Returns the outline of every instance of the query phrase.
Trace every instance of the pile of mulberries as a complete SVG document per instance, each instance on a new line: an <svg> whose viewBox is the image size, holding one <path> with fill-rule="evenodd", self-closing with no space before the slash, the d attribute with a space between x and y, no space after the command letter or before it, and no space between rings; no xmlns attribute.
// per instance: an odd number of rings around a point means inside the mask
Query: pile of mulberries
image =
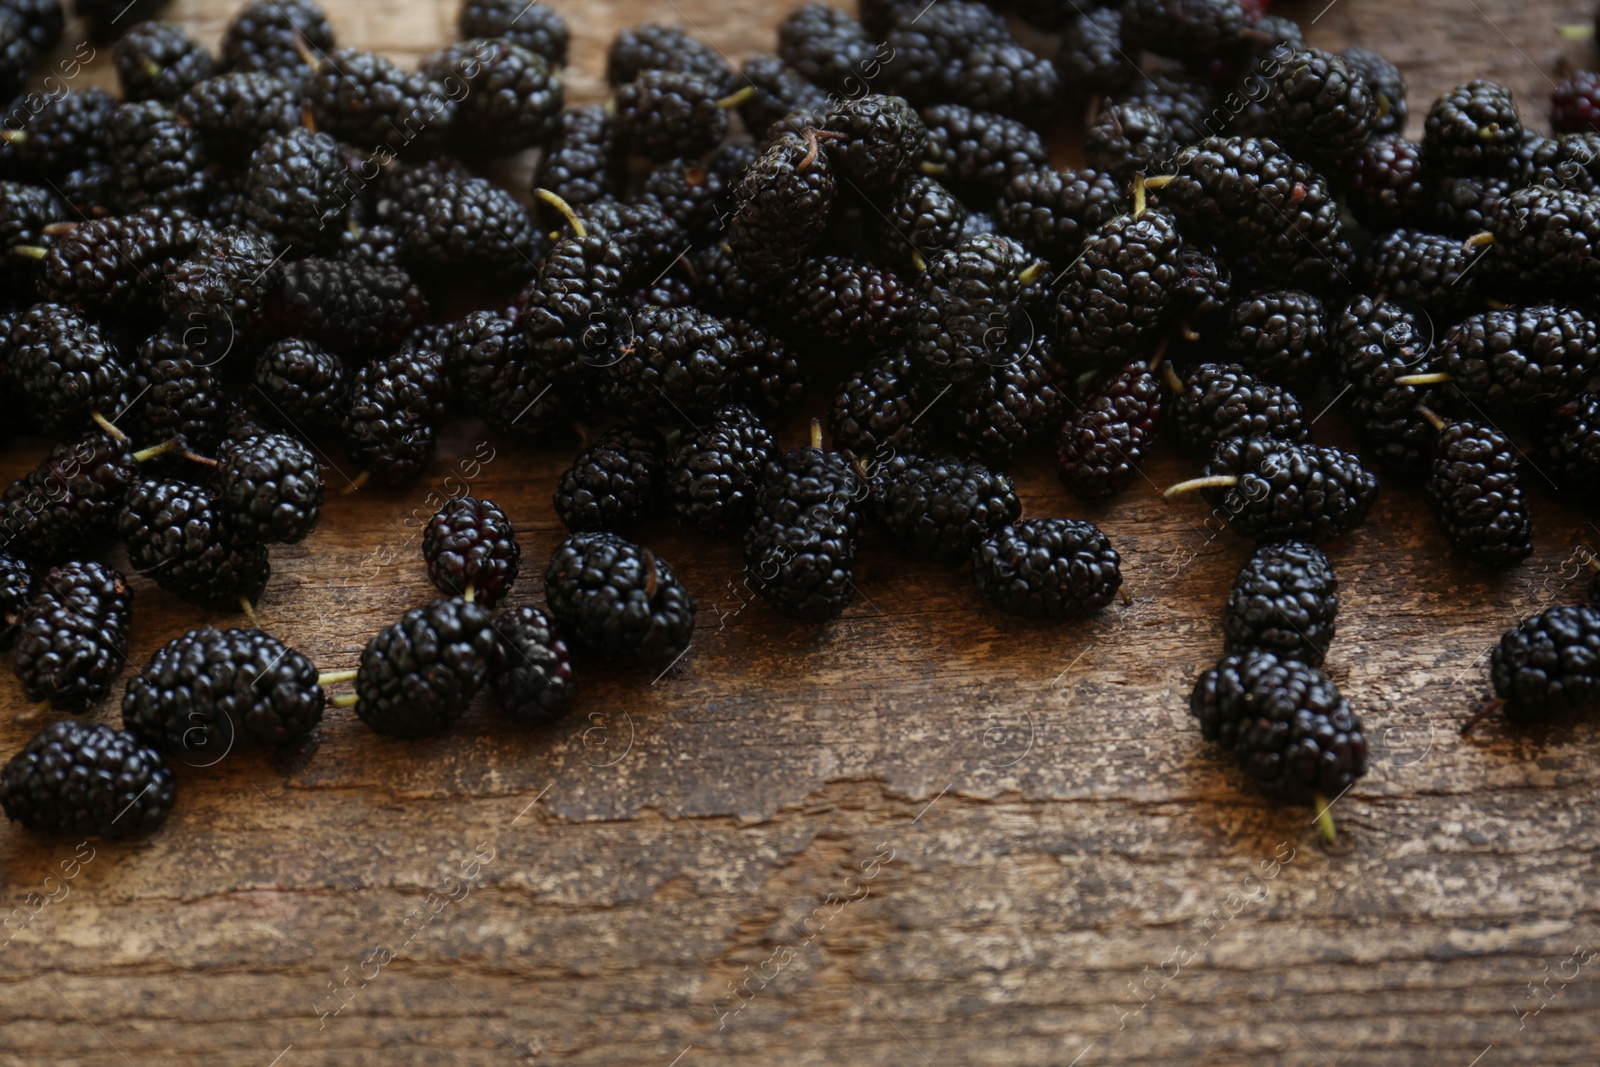
<svg viewBox="0 0 1600 1067"><path fill-rule="evenodd" d="M1596 81L1576 74L1554 95L1555 136L1534 132L1503 85L1472 80L1422 110L1420 140L1407 139L1405 79L1374 51L1312 49L1295 23L1242 0L1136 0L1066 11L1047 3L862 3L859 17L820 2L801 5L741 68L682 28L647 23L619 33L605 58L609 102L567 109L568 26L552 9L515 0L463 0L457 40L410 68L342 43L315 0L253 1L229 25L215 51L177 26L78 3L110 50L122 98L86 88L41 111L15 110L0 137L0 367L6 414L53 445L0 499L0 632L35 711L86 712L108 695L128 642L133 585L147 583L207 610L251 612L272 581L268 546L305 544L322 516L325 465L371 494L426 477L452 418L481 419L498 440L565 453L550 511L520 516L460 490L424 524L422 566L441 598L414 606L370 639L356 669L327 675L256 628L197 627L162 652L127 690L124 736L52 726L0 783L7 811L30 826L109 827L103 805L142 781L155 791L139 827L164 819L172 788L160 758L232 742L304 739L334 706L397 738L449 730L484 692L516 723L548 725L574 705L576 669L671 671L693 650L699 574L648 545L663 520L741 547L745 584L791 625L823 624L854 610L865 541L969 577L968 602L1042 622L1094 619L1125 596L1113 501L1150 484L1143 463L1166 440L1191 457L1195 475L1167 495L1194 491L1253 548L1224 609L1225 658L1196 685L1190 710L1272 800L1325 805L1366 770L1362 723L1321 669L1334 634L1339 591L1328 556L1358 537L1383 481L1416 482L1463 565L1509 570L1534 551L1524 456L1541 456L1576 497L1600 497L1600 357ZM1549 616L1500 653L1495 686L1522 719L1585 696L1592 619ZM56 0L0 8L4 100L62 34ZM1006 470L1047 448L1085 515L1033 514ZM559 522L568 533L543 566L543 606L529 604L520 543ZM1060 108L1092 102L1081 168L1056 169ZM1357 452L1324 441L1323 411L1352 428ZM532 152L533 188L505 186L511 159ZM95 559L122 542L129 574Z"/></svg>

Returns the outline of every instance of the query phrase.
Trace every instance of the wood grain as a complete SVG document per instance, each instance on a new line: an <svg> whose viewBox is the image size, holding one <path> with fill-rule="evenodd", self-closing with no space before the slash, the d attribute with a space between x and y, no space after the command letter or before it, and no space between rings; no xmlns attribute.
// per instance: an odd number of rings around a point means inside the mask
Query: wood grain
<svg viewBox="0 0 1600 1067"><path fill-rule="evenodd" d="M1192 461L1162 452L1140 489L1106 509L1084 510L1039 460L1017 471L1029 514L1092 516L1123 550L1131 603L1083 626L1038 626L982 611L966 577L866 549L858 603L833 625L797 628L737 596L738 553L661 525L647 539L677 567L703 607L693 653L665 677L585 675L580 709L548 731L509 731L485 708L435 743L386 742L339 710L306 749L182 769L181 805L163 834L134 845L43 843L0 826L0 897L14 907L0 947L0 1065L727 1064L1593 1064L1600 1030L1595 723L1513 735L1494 724L1464 742L1454 729L1483 692L1485 649L1521 614L1578 595L1573 553L1600 533L1533 480L1540 550L1516 573L1489 579L1450 560L1417 492L1387 488L1370 522L1332 550L1346 595L1331 672L1364 715L1375 749L1373 772L1336 805L1342 845L1322 850L1305 814L1268 808L1201 741L1184 711L1190 681L1218 654L1217 611L1247 547L1195 506L1163 505L1156 489L1193 473ZM467 423L451 427L434 468L412 489L334 497L308 543L276 550L263 621L329 670L351 666L370 633L430 596L414 536L435 495L460 486L464 462L491 453L470 486L513 514L529 564L525 598L560 534L547 495L569 455L516 448ZM1317 0L1288 7L1326 47L1361 41L1397 58L1421 101L1476 73L1509 82L1534 116L1560 63L1593 61L1588 45L1561 43L1554 27L1588 17L1587 5L1553 0ZM597 98L606 43L617 26L653 18L690 25L735 59L769 47L784 4L738 0L554 0L574 25L573 98ZM341 41L413 59L452 34L453 3L330 2ZM206 616L139 581L133 663ZM171 10L205 40L216 40L232 0L186 0ZM20 692L0 686L0 753L21 746ZM45 443L27 442L0 455L0 476L14 477L35 462ZM1334 415L1318 437L1340 439Z"/></svg>

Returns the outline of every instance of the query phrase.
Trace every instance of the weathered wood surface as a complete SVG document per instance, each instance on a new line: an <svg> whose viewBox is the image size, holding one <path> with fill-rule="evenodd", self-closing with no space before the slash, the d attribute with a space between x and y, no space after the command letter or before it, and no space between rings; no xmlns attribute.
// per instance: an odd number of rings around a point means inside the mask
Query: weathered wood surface
<svg viewBox="0 0 1600 1067"><path fill-rule="evenodd" d="M1334 548L1345 604L1331 672L1367 717L1374 770L1336 806L1341 847L1321 850L1305 814L1269 809L1201 741L1183 709L1191 679L1219 653L1216 613L1246 546L1206 526L1203 507L1163 505L1155 488L1191 474L1193 465L1163 454L1138 493L1087 513L1039 462L1019 473L1030 514L1092 515L1123 550L1132 602L1085 626L1037 626L982 611L965 578L866 550L859 602L835 625L794 628L758 604L739 611L737 552L663 529L648 536L702 601L702 628L683 667L665 677L585 678L580 711L546 732L506 731L486 708L437 743L382 741L346 712L332 712L310 750L272 757L232 753L211 769L182 768L182 804L163 834L137 845L42 843L0 826L0 898L17 907L0 951L0 1064L717 1064L1593 1064L1600 1040L1594 788L1600 729L1593 721L1518 736L1492 724L1464 742L1454 729L1484 689L1483 654L1520 614L1579 594L1572 557L1600 531L1535 485L1540 551L1515 574L1489 580L1449 560L1416 492L1387 490L1370 523ZM533 578L560 535L546 495L567 456L516 449L457 427L430 473L411 490L334 498L310 542L278 551L262 619L328 670L351 666L370 633L430 595L414 536L430 496L459 487L463 462L494 451L470 484L517 520ZM1293 7L1318 43L1376 45L1399 60L1421 100L1476 72L1511 83L1535 115L1560 59L1590 60L1589 46L1560 43L1554 27L1587 17L1587 4L1546 0L1318 0ZM573 92L594 97L609 34L644 17L690 24L735 59L767 47L784 4L744 0L555 0L575 25ZM413 58L451 33L454 3L352 1L330 5L342 41ZM140 580L134 663L203 618ZM232 0L188 0L173 9L207 40L219 34ZM20 693L1 686L0 752L21 745ZM10 478L35 461L43 444L6 450L0 475Z"/></svg>

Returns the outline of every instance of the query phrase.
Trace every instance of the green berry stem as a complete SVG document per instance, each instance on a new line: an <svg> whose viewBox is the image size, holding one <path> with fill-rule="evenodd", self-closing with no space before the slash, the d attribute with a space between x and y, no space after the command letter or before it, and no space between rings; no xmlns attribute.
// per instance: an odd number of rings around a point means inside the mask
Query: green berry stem
<svg viewBox="0 0 1600 1067"><path fill-rule="evenodd" d="M1166 363L1161 368L1163 379L1176 395L1184 392L1184 384L1172 364Z"/></svg>
<svg viewBox="0 0 1600 1067"><path fill-rule="evenodd" d="M362 471L352 480L350 484L340 491L340 495L345 496L352 495L364 487L371 480L372 476L371 471Z"/></svg>
<svg viewBox="0 0 1600 1067"><path fill-rule="evenodd" d="M1448 383L1453 381L1453 376L1445 372L1434 372L1428 373L1398 377L1394 379L1396 384L1406 386L1423 386Z"/></svg>
<svg viewBox="0 0 1600 1067"><path fill-rule="evenodd" d="M50 699L45 699L16 714L12 721L16 723L27 723L32 722L51 711L52 705Z"/></svg>
<svg viewBox="0 0 1600 1067"><path fill-rule="evenodd" d="M319 52L315 54L310 43L302 33L295 33L294 46L296 51L313 73L320 73L323 67L322 59Z"/></svg>
<svg viewBox="0 0 1600 1067"><path fill-rule="evenodd" d="M134 461L141 464L165 455L180 451L181 447L181 442L175 439L134 453L132 457Z"/></svg>
<svg viewBox="0 0 1600 1067"><path fill-rule="evenodd" d="M239 606L252 628L260 629L260 623L253 606L249 599L241 593L238 599Z"/></svg>
<svg viewBox="0 0 1600 1067"><path fill-rule="evenodd" d="M727 110L739 107L756 95L756 89L754 85L749 85L717 101L716 106L720 109Z"/></svg>
<svg viewBox="0 0 1600 1067"><path fill-rule="evenodd" d="M1217 475L1192 479L1175 485L1167 489L1163 494L1164 499L1170 500L1187 493L1198 490L1212 488L1233 488L1239 484L1239 478L1234 475Z"/></svg>
<svg viewBox="0 0 1600 1067"><path fill-rule="evenodd" d="M1418 413L1437 431L1443 430L1448 425L1442 417L1425 406L1418 406Z"/></svg>
<svg viewBox="0 0 1600 1067"><path fill-rule="evenodd" d="M334 685L355 680L359 673L356 669L347 671L337 672L320 675L317 679L317 685L324 688Z"/></svg>
<svg viewBox="0 0 1600 1067"><path fill-rule="evenodd" d="M543 188L534 190L534 196L555 208L567 221L576 236L580 238L587 236L587 228L578 216L576 210L562 198L552 191Z"/></svg>
<svg viewBox="0 0 1600 1067"><path fill-rule="evenodd" d="M26 245L19 245L12 248L12 253L28 258L38 260L43 260L49 255L49 250L43 247Z"/></svg>
<svg viewBox="0 0 1600 1067"><path fill-rule="evenodd" d="M1337 838L1335 826L1326 797L1320 793L1315 793L1314 802L1317 809L1316 821L1322 832L1325 840L1330 845L1336 844Z"/></svg>
<svg viewBox="0 0 1600 1067"><path fill-rule="evenodd" d="M355 706L359 701L359 697L354 694L350 694L330 699L329 706L337 708L347 708Z"/></svg>
<svg viewBox="0 0 1600 1067"><path fill-rule="evenodd" d="M108 420L99 411L93 411L91 415L92 420L107 434L119 443L125 445L130 441L130 437Z"/></svg>

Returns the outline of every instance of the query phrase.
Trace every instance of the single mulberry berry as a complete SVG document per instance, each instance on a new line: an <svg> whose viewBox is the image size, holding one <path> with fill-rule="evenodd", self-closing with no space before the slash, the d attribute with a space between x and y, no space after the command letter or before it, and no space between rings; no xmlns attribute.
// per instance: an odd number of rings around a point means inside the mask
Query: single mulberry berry
<svg viewBox="0 0 1600 1067"><path fill-rule="evenodd" d="M918 375L927 383L969 386L1001 367L1008 358L1009 326L1019 306L1025 273L1033 277L1021 246L1013 240L992 234L967 238L933 260L923 275L911 354Z"/></svg>
<svg viewBox="0 0 1600 1067"><path fill-rule="evenodd" d="M723 321L693 308L647 308L622 318L611 339L612 360L605 366L595 389L600 400L617 413L643 422L660 417L695 422L713 413L728 397L737 367L737 354L732 337Z"/></svg>
<svg viewBox="0 0 1600 1067"><path fill-rule="evenodd" d="M726 326L736 345L736 368L732 388L732 400L748 405L760 415L775 416L792 411L805 395L808 369L801 361L797 350L780 339L769 329L747 319L730 319Z"/></svg>
<svg viewBox="0 0 1600 1067"><path fill-rule="evenodd" d="M216 73L214 63L209 53L177 25L165 22L149 21L132 26L113 49L113 60L125 99L132 101L150 99L172 103L182 97L191 87Z"/></svg>
<svg viewBox="0 0 1600 1067"><path fill-rule="evenodd" d="M493 618L493 625L504 647L504 668L490 679L493 689L503 712L516 721L531 725L545 725L569 713L575 698L576 686L570 653L552 618L535 606L504 609Z"/></svg>
<svg viewBox="0 0 1600 1067"><path fill-rule="evenodd" d="M424 530L422 552L435 587L450 596L460 596L487 607L493 607L504 598L518 575L521 552L513 526L503 511L492 502L469 497L458 497L446 503L430 520Z"/></svg>
<svg viewBox="0 0 1600 1067"><path fill-rule="evenodd" d="M546 148L535 176L535 187L548 191L575 208L581 208L605 196L618 194L621 190L622 163L624 155L617 141L614 121L606 109L597 105L568 111L562 115L559 134Z"/></svg>
<svg viewBox="0 0 1600 1067"><path fill-rule="evenodd" d="M246 179L245 211L253 224L279 237L286 243L309 249L326 248L338 241L347 224L361 179L349 170L341 146L332 136L303 129L266 137L254 151Z"/></svg>
<svg viewBox="0 0 1600 1067"><path fill-rule="evenodd" d="M137 474L137 455L112 436L98 433L57 445L34 470L8 487L0 501L5 549L36 563L57 562L99 551L115 538L116 521L122 502Z"/></svg>
<svg viewBox="0 0 1600 1067"><path fill-rule="evenodd" d="M544 3L529 3L524 0L465 0L459 11L457 25L461 39L502 38L530 51L558 67L566 64L569 50L570 32L562 15Z"/></svg>
<svg viewBox="0 0 1600 1067"><path fill-rule="evenodd" d="M170 105L157 101L124 102L111 113L106 130L106 159L119 177L116 193L119 206L127 212L150 206L177 207L198 203L211 185L209 161L200 133L183 123Z"/></svg>
<svg viewBox="0 0 1600 1067"><path fill-rule="evenodd" d="M1335 448L1301 445L1265 438L1234 438L1219 442L1202 478L1167 489L1168 498L1198 487L1212 507L1225 510L1236 533L1261 542L1295 540L1319 544L1349 532L1363 522L1377 494L1378 482L1354 455Z"/></svg>
<svg viewBox="0 0 1600 1067"><path fill-rule="evenodd" d="M615 98L615 118L617 134L622 143L637 154L658 160L701 155L715 149L728 134L727 107L719 103L721 86L701 75L667 70L648 70L617 90Z"/></svg>
<svg viewBox="0 0 1600 1067"><path fill-rule="evenodd" d="M121 709L124 728L144 742L195 766L212 766L240 744L272 744L306 736L321 722L326 700L315 666L301 653L257 629L220 630L209 626L192 630L163 646L128 684Z"/></svg>
<svg viewBox="0 0 1600 1067"><path fill-rule="evenodd" d="M836 446L865 458L885 459L902 451L914 451L921 438L917 423L928 405L917 403L912 363L903 350L884 354L870 361L841 385L835 396L829 417L829 432Z"/></svg>
<svg viewBox="0 0 1600 1067"><path fill-rule="evenodd" d="M602 661L624 666L669 664L687 650L692 637L696 604L675 576L671 567L652 552L607 532L576 533L560 544L552 555L545 576L546 600L552 617L578 648Z"/></svg>
<svg viewBox="0 0 1600 1067"><path fill-rule="evenodd" d="M1420 219L1433 207L1434 197L1424 177L1420 144L1407 140L1398 134L1373 137L1351 171L1348 188L1351 205L1362 221L1372 225L1392 226Z"/></svg>
<svg viewBox="0 0 1600 1067"><path fill-rule="evenodd" d="M8 817L31 831L67 837L98 836L112 840L139 837L158 828L170 814L175 799L176 781L158 752L145 747L130 734L105 726L66 720L52 724L34 736L0 773L0 805Z"/></svg>
<svg viewBox="0 0 1600 1067"><path fill-rule="evenodd" d="M1124 214L1108 222L1086 242L1082 255L1068 267L1056 308L1056 337L1061 350L1079 353L1090 362L1106 366L1139 358L1167 313L1182 272L1180 255L1182 243L1174 218L1163 211Z"/></svg>
<svg viewBox="0 0 1600 1067"><path fill-rule="evenodd" d="M662 494L664 440L653 429L620 427L608 431L577 456L572 466L561 475L554 497L555 512L570 532L604 530L626 534L655 511Z"/></svg>
<svg viewBox="0 0 1600 1067"><path fill-rule="evenodd" d="M1221 441L1239 438L1274 438L1297 444L1310 442L1310 429L1298 400L1287 388L1259 379L1237 364L1201 363L1180 380L1174 375L1168 380L1175 394L1169 408L1173 429L1180 443L1196 453L1207 454Z"/></svg>
<svg viewBox="0 0 1600 1067"><path fill-rule="evenodd" d="M1271 140L1247 137L1207 138L1179 152L1171 161L1172 172L1146 181L1154 203L1171 209L1181 218L1186 235L1214 240L1224 250L1260 267L1270 277L1284 278L1285 283L1312 289L1345 283L1354 260L1354 250L1344 230L1337 198L1325 178Z"/></svg>
<svg viewBox="0 0 1600 1067"><path fill-rule="evenodd" d="M446 184L407 218L401 232L407 263L419 273L433 279L482 277L492 280L520 283L536 271L544 252L543 240L528 209L506 190L485 179L469 178Z"/></svg>
<svg viewBox="0 0 1600 1067"><path fill-rule="evenodd" d="M1327 313L1322 301L1312 294L1297 290L1274 290L1255 293L1233 305L1224 336L1235 360L1249 371L1276 383L1292 383L1314 373L1320 368L1327 345Z"/></svg>
<svg viewBox="0 0 1600 1067"><path fill-rule="evenodd" d="M266 302L282 286L284 250L274 240L252 229L231 226L202 233L187 257L164 271L160 293L161 305L169 317L169 325L201 363L219 367L237 348L241 359L256 337L256 321Z"/></svg>
<svg viewBox="0 0 1600 1067"><path fill-rule="evenodd" d="M1482 224L1505 253L1506 259L1520 271L1521 280L1533 287L1581 290L1600 282L1600 255L1592 236L1600 230L1600 198L1580 189L1542 185L1517 189L1487 203Z"/></svg>
<svg viewBox="0 0 1600 1067"><path fill-rule="evenodd" d="M1346 173L1360 156L1374 132L1377 104L1365 77L1342 56L1312 49L1294 52L1280 65L1271 80L1273 88L1264 103L1272 133L1289 151L1331 174Z"/></svg>
<svg viewBox="0 0 1600 1067"><path fill-rule="evenodd" d="M47 300L68 302L98 314L137 317L155 312L164 276L174 265L190 255L205 232L204 224L188 214L150 207L134 214L78 223L58 238L46 259L42 291Z"/></svg>
<svg viewBox="0 0 1600 1067"><path fill-rule="evenodd" d="M1070 264L1093 234L1126 209L1121 184L1109 174L1088 168L1077 172L1046 169L1019 173L1003 188L996 209L996 222L1002 232L1017 239L1035 256L1054 263Z"/></svg>
<svg viewBox="0 0 1600 1067"><path fill-rule="evenodd" d="M833 155L840 174L864 193L873 194L891 190L906 180L923 157L929 134L921 118L902 98L880 94L870 94L859 98L840 102L829 111L825 120L827 130L841 137L827 141L827 150Z"/></svg>
<svg viewBox="0 0 1600 1067"><path fill-rule="evenodd" d="M269 434L229 444L218 458L218 502L225 521L242 536L263 543L297 543L309 534L318 520L325 488L316 456L296 438L283 434Z"/></svg>
<svg viewBox="0 0 1600 1067"><path fill-rule="evenodd" d="M681 442L667 460L665 481L675 513L687 524L708 535L728 531L742 532L752 519L757 491L767 464L778 458L778 448L772 433L752 410L740 404L719 409L706 429Z"/></svg>
<svg viewBox="0 0 1600 1067"><path fill-rule="evenodd" d="M1576 501L1585 503L1600 499L1600 394L1587 393L1556 410L1554 417L1539 428L1538 468L1555 484L1556 488Z"/></svg>
<svg viewBox="0 0 1600 1067"><path fill-rule="evenodd" d="M496 431L529 439L545 438L564 428L563 415L569 410L566 391L556 387L554 370L529 357L528 339L513 319L495 312L474 312L454 325L452 342L446 350L445 364L456 401L462 408L480 413Z"/></svg>
<svg viewBox="0 0 1600 1067"><path fill-rule="evenodd" d="M620 86L633 82L649 71L665 71L693 74L708 80L719 88L719 94L732 91L734 74L718 51L704 41L695 39L680 27L652 23L622 29L613 40L607 55L607 83L613 86Z"/></svg>
<svg viewBox="0 0 1600 1067"><path fill-rule="evenodd" d="M351 381L344 363L338 356L308 341L286 340L270 345L256 360L252 383L263 414L301 436L338 429L349 407Z"/></svg>
<svg viewBox="0 0 1600 1067"><path fill-rule="evenodd" d="M1366 82L1374 102L1372 132L1376 135L1400 134L1405 130L1408 116L1407 86L1402 74L1394 64L1375 51L1360 47L1350 47L1337 54Z"/></svg>
<svg viewBox="0 0 1600 1067"><path fill-rule="evenodd" d="M1011 478L973 462L899 454L873 468L870 475L871 509L902 549L914 556L928 558L953 565L968 561L979 542L1020 518L1021 507Z"/></svg>
<svg viewBox="0 0 1600 1067"><path fill-rule="evenodd" d="M224 66L231 71L280 73L297 78L309 73L308 63L335 49L334 34L322 8L311 0L251 0L232 20L223 36L222 57Z"/></svg>
<svg viewBox="0 0 1600 1067"><path fill-rule="evenodd" d="M861 96L861 88L880 67L888 50L877 47L856 20L846 13L828 4L811 2L794 9L777 27L777 51L780 58L807 80L830 93L854 97Z"/></svg>
<svg viewBox="0 0 1600 1067"><path fill-rule="evenodd" d="M1526 619L1505 634L1490 656L1489 674L1499 704L1489 704L1463 727L1463 734L1499 706L1511 722L1520 724L1553 720L1586 708L1600 698L1600 611L1586 605L1556 606Z"/></svg>
<svg viewBox="0 0 1600 1067"><path fill-rule="evenodd" d="M1180 147L1166 119L1154 109L1130 104L1119 104L1107 108L1085 133L1085 155L1090 167L1115 179L1120 190L1125 190L1137 175L1161 174Z"/></svg>
<svg viewBox="0 0 1600 1067"><path fill-rule="evenodd" d="M367 150L393 144L414 145L419 151L435 151L448 141L458 106L449 89L422 72L406 72L382 56L342 47L322 58L305 84L305 101L317 129Z"/></svg>
<svg viewBox="0 0 1600 1067"><path fill-rule="evenodd" d="M472 699L502 666L505 652L490 615L483 607L459 598L436 600L426 606L412 610L373 637L362 654L356 682L356 711L360 718L380 734L412 740L441 733L464 714Z"/></svg>
<svg viewBox="0 0 1600 1067"><path fill-rule="evenodd" d="M174 105L181 119L199 131L211 156L220 160L247 160L252 152L271 135L288 133L303 126L298 82L269 73L240 71L217 75L193 85Z"/></svg>
<svg viewBox="0 0 1600 1067"><path fill-rule="evenodd" d="M899 264L914 265L918 258L927 263L962 240L969 212L959 199L937 180L925 175L914 175L889 196L875 225L877 241L885 257ZM1022 234L1009 233L1023 240Z"/></svg>
<svg viewBox="0 0 1600 1067"><path fill-rule="evenodd" d="M132 594L120 573L102 564L89 562L62 565L47 571L22 616L13 653L13 666L30 702L46 702L55 710L79 713L104 700L125 663Z"/></svg>
<svg viewBox="0 0 1600 1067"><path fill-rule="evenodd" d="M1570 400L1600 365L1600 326L1578 309L1544 305L1485 312L1463 320L1442 339L1435 353L1436 374L1486 412L1537 416ZM1435 376L1427 374L1415 383L1423 384Z"/></svg>
<svg viewBox="0 0 1600 1067"><path fill-rule="evenodd" d="M812 421L811 447L787 453L767 466L756 498L755 521L745 532L743 548L747 580L780 614L819 623L837 617L856 595L853 573L863 504L869 491L849 456L822 450L820 423Z"/></svg>
<svg viewBox="0 0 1600 1067"><path fill-rule="evenodd" d="M993 204L1008 182L1021 173L1038 170L1048 164L1047 148L1039 134L1019 121L957 104L939 104L923 108L920 114L928 130L928 143L924 154L925 168L973 206L981 209Z"/></svg>
<svg viewBox="0 0 1600 1067"><path fill-rule="evenodd" d="M1090 616L1112 602L1121 586L1120 556L1102 532L1090 522L1068 519L1035 519L1009 525L981 541L973 551L974 576L979 592L997 609L1022 616L1055 620Z"/></svg>
<svg viewBox="0 0 1600 1067"><path fill-rule="evenodd" d="M772 143L747 171L735 193L736 208L729 221L729 244L739 264L755 275L769 277L783 273L796 256L818 243L827 230L839 190L831 159L821 147L814 130L804 137L787 132Z"/></svg>
<svg viewBox="0 0 1600 1067"><path fill-rule="evenodd" d="M1334 685L1318 668L1262 650L1228 657L1198 679L1191 696L1190 713L1199 720L1202 736L1221 745L1268 798L1289 805L1317 805L1323 809L1365 774L1367 767L1367 746L1361 722Z"/></svg>
<svg viewBox="0 0 1600 1067"><path fill-rule="evenodd" d="M118 533L126 543L130 563L136 572L153 579L161 588L189 602L216 609L234 609L255 603L260 597L270 576L269 554L265 546L240 535L225 523L215 495L207 488L175 479L147 479L136 483L128 493L117 520Z"/></svg>
<svg viewBox="0 0 1600 1067"><path fill-rule="evenodd" d="M1320 666L1335 635L1338 606L1338 580L1326 556L1314 546L1292 541L1258 547L1235 579L1223 612L1227 654L1238 655L1259 649L1315 667Z"/></svg>
<svg viewBox="0 0 1600 1067"><path fill-rule="evenodd" d="M454 120L452 136L462 152L476 156L503 156L546 145L560 132L564 89L549 60L507 39L468 39L437 52L423 61L422 70L448 90L461 85L462 101Z"/></svg>
<svg viewBox="0 0 1600 1067"><path fill-rule="evenodd" d="M1522 137L1523 127L1510 90L1496 83L1480 79L1459 86L1439 98L1429 110L1424 127L1424 155L1429 164L1447 173L1470 173L1490 171L1513 156Z"/></svg>
<svg viewBox="0 0 1600 1067"><path fill-rule="evenodd" d="M811 343L824 342L857 353L873 355L902 347L911 327L916 301L915 287L892 269L851 257L830 255L802 259L792 274L772 283L769 306L789 327L789 335Z"/></svg>
<svg viewBox="0 0 1600 1067"><path fill-rule="evenodd" d="M314 341L349 359L365 359L389 353L427 318L428 303L410 274L399 268L355 263L338 259L309 257L286 264L281 290L266 304L266 321L281 334Z"/></svg>
<svg viewBox="0 0 1600 1067"><path fill-rule="evenodd" d="M1452 547L1467 558L1487 568L1499 570L1513 566L1533 554L1532 521L1520 486L1518 450L1506 436L1491 426L1459 421L1439 428L1432 474L1426 486L1427 497Z"/></svg>
<svg viewBox="0 0 1600 1067"><path fill-rule="evenodd" d="M954 399L954 429L957 442L968 452L996 463L1006 462L1031 447L1050 439L1059 425L1066 394L1057 382L1058 374L1047 335L1015 337L996 353L1000 364L975 389Z"/></svg>
<svg viewBox="0 0 1600 1067"><path fill-rule="evenodd" d="M1057 466L1061 479L1079 498L1088 501L1105 500L1128 489L1139 474L1145 451L1154 440L1163 408L1162 386L1146 362L1134 362L1110 373L1091 395L1085 398L1063 425L1058 442Z"/></svg>

